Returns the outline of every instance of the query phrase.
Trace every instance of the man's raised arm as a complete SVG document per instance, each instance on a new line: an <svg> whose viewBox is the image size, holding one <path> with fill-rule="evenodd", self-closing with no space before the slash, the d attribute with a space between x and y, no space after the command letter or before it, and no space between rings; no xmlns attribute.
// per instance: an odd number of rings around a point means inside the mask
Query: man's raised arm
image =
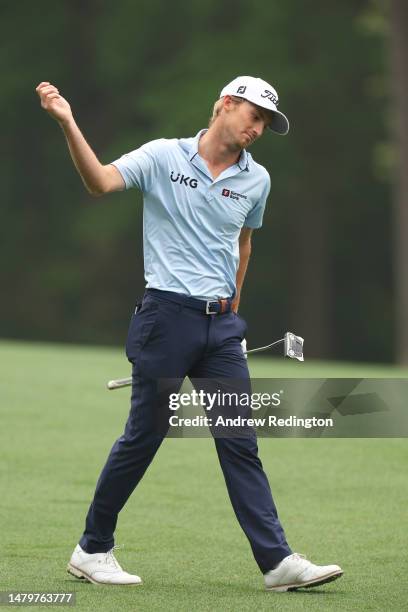
<svg viewBox="0 0 408 612"><path fill-rule="evenodd" d="M102 165L82 134L73 117L69 103L59 93L58 89L48 82L41 82L36 89L41 101L41 105L59 124L64 132L72 159L89 193L96 196L111 192L124 190L125 186L124 181L119 171L112 165Z"/></svg>

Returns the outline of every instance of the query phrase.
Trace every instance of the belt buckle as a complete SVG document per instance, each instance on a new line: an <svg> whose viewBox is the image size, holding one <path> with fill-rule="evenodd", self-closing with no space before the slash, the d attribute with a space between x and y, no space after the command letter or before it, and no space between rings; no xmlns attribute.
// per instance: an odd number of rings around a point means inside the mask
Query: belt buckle
<svg viewBox="0 0 408 612"><path fill-rule="evenodd" d="M216 311L212 311L210 310L211 306L211 304L218 304L219 302L215 300L208 300L206 303L206 309L205 311L207 315L214 314L218 314L218 312Z"/></svg>

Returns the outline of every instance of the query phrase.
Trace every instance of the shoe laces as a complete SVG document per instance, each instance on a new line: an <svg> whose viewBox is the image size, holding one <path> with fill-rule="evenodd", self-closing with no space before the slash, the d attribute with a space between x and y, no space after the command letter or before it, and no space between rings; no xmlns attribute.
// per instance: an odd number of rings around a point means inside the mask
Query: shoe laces
<svg viewBox="0 0 408 612"><path fill-rule="evenodd" d="M310 569L313 565L306 557L305 555L297 553L292 554L292 559L297 563L299 574L299 576L301 576Z"/></svg>
<svg viewBox="0 0 408 612"><path fill-rule="evenodd" d="M297 561L301 561L306 560L306 556L304 554L294 553L293 553L291 557L295 560Z"/></svg>
<svg viewBox="0 0 408 612"><path fill-rule="evenodd" d="M122 569L119 564L114 555L113 551L119 549L123 548L124 547L120 545L116 545L106 553L104 559L105 563L115 569L120 570Z"/></svg>

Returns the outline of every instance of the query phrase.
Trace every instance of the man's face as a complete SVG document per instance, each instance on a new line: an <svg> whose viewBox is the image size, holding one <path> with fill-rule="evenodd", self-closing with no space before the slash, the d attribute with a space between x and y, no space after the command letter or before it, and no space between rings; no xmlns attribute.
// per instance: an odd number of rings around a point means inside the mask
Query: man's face
<svg viewBox="0 0 408 612"><path fill-rule="evenodd" d="M238 103L231 99L226 100L224 110L226 111L225 115L226 127L232 141L240 148L246 148L249 146L263 134L264 130L269 124L272 118L271 113L264 109L246 100Z"/></svg>

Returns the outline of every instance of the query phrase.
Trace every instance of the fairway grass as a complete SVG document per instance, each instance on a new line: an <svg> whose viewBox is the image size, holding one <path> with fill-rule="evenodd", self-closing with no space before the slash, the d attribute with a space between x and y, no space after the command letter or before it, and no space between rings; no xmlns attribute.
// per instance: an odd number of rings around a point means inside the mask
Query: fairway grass
<svg viewBox="0 0 408 612"><path fill-rule="evenodd" d="M126 570L141 575L145 583L139 587L96 586L78 581L65 572L66 564L81 532L98 475L114 440L121 434L129 408L129 389L107 392L105 381L129 375L129 365L120 349L1 341L0 346L0 522L1 528L0 591L77 592L77 610L128 611L202 611L325 610L408 610L407 545L408 442L404 439L259 439L260 454L290 544L295 551L303 553L317 563L339 563L346 574L339 580L315 589L281 594L264 591L263 580L253 559L250 547L233 514L211 439L166 439L144 478L119 517L116 542L124 547L116 555ZM302 364L277 359L253 358L249 362L253 376L368 377L408 376L407 370L385 366L307 362Z"/></svg>

